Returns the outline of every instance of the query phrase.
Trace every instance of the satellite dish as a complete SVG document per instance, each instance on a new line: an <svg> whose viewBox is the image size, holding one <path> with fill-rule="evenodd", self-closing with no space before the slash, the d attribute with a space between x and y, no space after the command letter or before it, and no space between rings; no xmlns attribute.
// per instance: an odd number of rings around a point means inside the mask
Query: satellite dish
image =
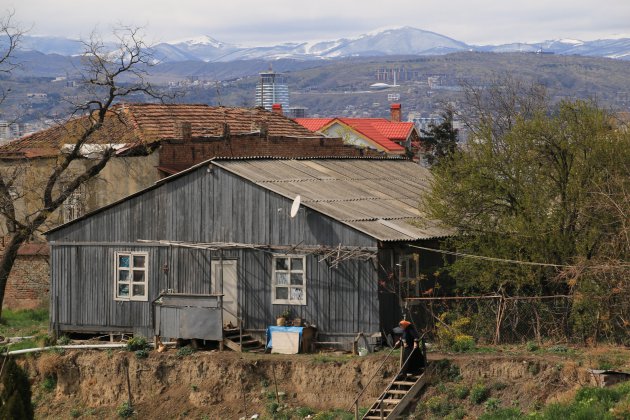
<svg viewBox="0 0 630 420"><path fill-rule="evenodd" d="M293 201L293 203L291 207L290 214L291 218L293 218L297 215L301 201L301 198L299 194L298 194Z"/></svg>

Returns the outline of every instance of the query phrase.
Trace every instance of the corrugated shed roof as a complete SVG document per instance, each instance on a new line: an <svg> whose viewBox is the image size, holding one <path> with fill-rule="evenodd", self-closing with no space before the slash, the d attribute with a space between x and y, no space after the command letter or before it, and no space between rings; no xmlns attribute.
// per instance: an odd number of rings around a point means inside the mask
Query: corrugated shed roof
<svg viewBox="0 0 630 420"><path fill-rule="evenodd" d="M299 194L303 205L344 223L381 241L408 241L443 237L452 235L454 231L428 219L418 208L421 195L429 190L431 175L428 170L412 162L400 160L339 159L314 159L307 160L214 160L214 164L253 182L258 185L291 199Z"/></svg>
<svg viewBox="0 0 630 420"><path fill-rule="evenodd" d="M232 135L245 134L259 131L264 126L269 136L300 137L315 137L315 134L287 117L267 111L261 108L246 108L212 107L202 104L126 104L114 106L107 117L103 128L90 138L87 144L107 144L111 143L137 145L147 144L166 139L182 139L181 123L191 123L192 137L213 137L222 136L226 122ZM84 117L72 120L64 124L26 136L0 147L0 157L40 157L57 155L64 144L76 143L87 121Z"/></svg>

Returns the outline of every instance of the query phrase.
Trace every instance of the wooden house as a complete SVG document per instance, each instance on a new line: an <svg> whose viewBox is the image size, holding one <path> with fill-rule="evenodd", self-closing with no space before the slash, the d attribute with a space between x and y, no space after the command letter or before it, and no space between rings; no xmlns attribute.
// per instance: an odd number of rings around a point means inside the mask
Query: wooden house
<svg viewBox="0 0 630 420"><path fill-rule="evenodd" d="M345 145L341 140L317 135L284 116L258 108L211 107L203 104L120 104L114 106L107 116L104 126L85 145L78 159L72 162L67 173L73 176L83 172L102 156L98 152L110 147L118 150L97 177L90 179L72 194L61 207L49 216L45 228L50 229L150 186L156 181L214 157L250 157L254 156L295 157L362 156L376 153ZM18 220L34 213L41 205L41 198L51 172L60 156L69 151L81 133L86 117L81 117L16 140L0 147L0 174L9 185ZM48 270L47 255L29 255L30 250L41 248L43 239L36 233L33 243L27 244L18 256L18 265L24 265L31 270L12 270L8 283L8 292L3 303L5 307L16 309L36 307L48 301ZM14 227L0 216L0 253L3 243L8 241ZM62 189L70 179L62 177L57 188Z"/></svg>
<svg viewBox="0 0 630 420"><path fill-rule="evenodd" d="M372 337L392 328L401 314L399 296L422 291L421 271L432 272L441 259L436 254L413 248L410 243L435 248L438 240L452 232L425 218L418 209L419 197L429 188L430 172L412 162L397 158L363 158L315 159L216 159L203 162L130 196L47 232L51 256L51 322L57 331L103 333L126 332L151 336L157 334L156 305L161 293L207 295L223 295L223 324L240 325L247 333L260 335L286 309L318 329L320 341L350 342L359 332Z"/></svg>

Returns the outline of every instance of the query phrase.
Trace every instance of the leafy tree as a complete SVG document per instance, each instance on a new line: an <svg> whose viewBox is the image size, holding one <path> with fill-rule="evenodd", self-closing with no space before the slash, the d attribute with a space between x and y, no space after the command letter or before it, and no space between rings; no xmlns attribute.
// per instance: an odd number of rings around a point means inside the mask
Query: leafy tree
<svg viewBox="0 0 630 420"><path fill-rule="evenodd" d="M424 156L428 164L432 166L436 164L443 159L451 157L457 148L458 136L458 130L453 127L453 121L454 113L452 109L448 108L440 114L443 120L440 124L430 123L427 130L421 130L426 137L423 139L428 149Z"/></svg>
<svg viewBox="0 0 630 420"><path fill-rule="evenodd" d="M554 282L562 268L550 265L573 265L580 261L611 259L626 262L629 254L627 246L614 245L627 234L628 214L624 211L611 212L616 206L609 200L615 198L618 205L622 194L630 189L630 135L612 124L611 116L589 102L562 102L555 109L540 109L527 116L517 114L507 129L495 130L484 119L465 150L457 150L452 158L435 167L433 191L424 202L425 209L432 216L457 229L460 233L451 243L458 251L496 258L546 263L551 266L524 265L465 258L456 260L449 270L462 288L513 293L569 291L573 285L569 282Z"/></svg>
<svg viewBox="0 0 630 420"><path fill-rule="evenodd" d="M31 389L28 377L22 368L17 365L12 357L4 357L4 367L2 377L2 382L3 388L0 394L0 418L5 419L22 419L26 420L34 418L33 407L31 403Z"/></svg>
<svg viewBox="0 0 630 420"><path fill-rule="evenodd" d="M153 60L137 28L122 28L113 32L119 41L116 49L106 48L102 39L95 34L84 44L83 67L82 71L85 100L74 104L70 119L63 126L67 136L63 141L70 146L52 163L49 174L41 180L41 186L23 182L23 175L32 170L26 161L23 165L3 167L0 173L0 215L4 217L11 237L0 260L0 314L8 278L21 245L30 239L67 198L83 184L98 175L114 155L114 148L104 146L98 158L83 166L72 163L82 159L82 147L89 143L109 121L115 118L122 109L113 107L118 101L136 94L143 94L159 100L164 99L146 79L147 67L152 66ZM16 205L17 200L25 201L27 197L30 201L29 210L20 212ZM8 50L3 55L11 54L12 50Z"/></svg>

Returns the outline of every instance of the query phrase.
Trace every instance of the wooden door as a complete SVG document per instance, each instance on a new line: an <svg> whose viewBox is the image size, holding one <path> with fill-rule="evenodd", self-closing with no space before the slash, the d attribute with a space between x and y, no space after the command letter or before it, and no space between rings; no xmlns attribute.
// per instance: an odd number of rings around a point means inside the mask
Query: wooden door
<svg viewBox="0 0 630 420"><path fill-rule="evenodd" d="M237 317L238 315L238 296L237 273L237 260L223 260L219 261L212 261L212 269L214 289L215 293L223 293L223 322L225 326L230 323L235 327L239 325Z"/></svg>

